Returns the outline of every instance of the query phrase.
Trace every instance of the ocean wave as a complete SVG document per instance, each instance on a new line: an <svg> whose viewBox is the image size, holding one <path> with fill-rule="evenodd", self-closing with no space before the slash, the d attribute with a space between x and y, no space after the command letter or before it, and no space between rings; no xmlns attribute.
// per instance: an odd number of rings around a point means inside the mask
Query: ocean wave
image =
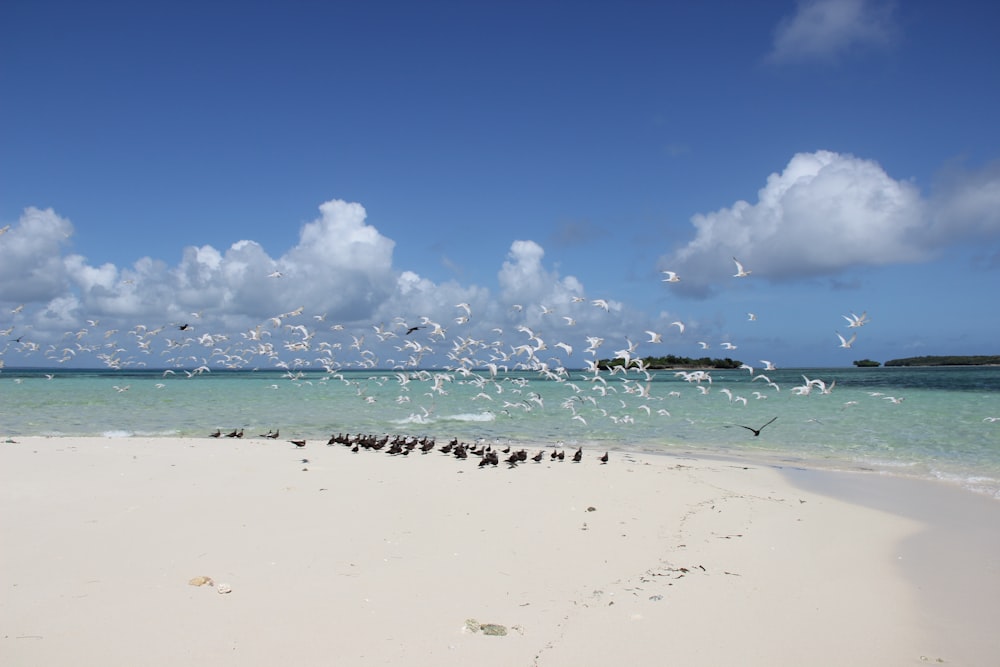
<svg viewBox="0 0 1000 667"><path fill-rule="evenodd" d="M479 413L460 413L452 415L443 416L442 420L465 422L491 422L496 420L496 415L491 412L483 412Z"/></svg>
<svg viewBox="0 0 1000 667"><path fill-rule="evenodd" d="M947 472L939 470L932 470L931 475L935 478L947 483L957 484L970 491L992 497L996 499L1000 499L1000 480L994 477L981 475L967 475L959 473Z"/></svg>
<svg viewBox="0 0 1000 667"><path fill-rule="evenodd" d="M912 468L922 464L916 461L895 460L880 458L871 458L870 457L852 457L851 460L860 465L866 465L881 468Z"/></svg>
<svg viewBox="0 0 1000 667"><path fill-rule="evenodd" d="M134 437L150 437L154 438L163 437L180 437L182 434L180 430L176 429L164 429L162 430L137 430L130 435Z"/></svg>
<svg viewBox="0 0 1000 667"><path fill-rule="evenodd" d="M391 421L391 423L400 425L415 424L421 424L425 425L435 423L434 419L422 414L412 413L408 417Z"/></svg>

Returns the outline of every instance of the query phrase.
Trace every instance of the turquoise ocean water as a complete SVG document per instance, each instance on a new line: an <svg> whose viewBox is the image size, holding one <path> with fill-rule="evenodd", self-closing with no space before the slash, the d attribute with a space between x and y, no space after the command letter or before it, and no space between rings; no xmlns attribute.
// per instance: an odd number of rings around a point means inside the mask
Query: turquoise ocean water
<svg viewBox="0 0 1000 667"><path fill-rule="evenodd" d="M944 368L782 369L773 371L713 370L700 383L668 370L621 373L574 371L555 377L532 372L351 370L342 372L214 371L190 376L185 372L101 370L5 369L0 373L0 437L15 439L19 436L172 436L206 438L212 431L243 428L248 439L278 428L283 438L302 438L324 442L334 433L385 433L521 445L582 446L586 449L753 457L788 465L797 464L941 479L1000 499L1000 418L1000 377L1000 367L948 367ZM757 428L777 416L757 437L742 425ZM805 393L806 379L815 381Z"/></svg>

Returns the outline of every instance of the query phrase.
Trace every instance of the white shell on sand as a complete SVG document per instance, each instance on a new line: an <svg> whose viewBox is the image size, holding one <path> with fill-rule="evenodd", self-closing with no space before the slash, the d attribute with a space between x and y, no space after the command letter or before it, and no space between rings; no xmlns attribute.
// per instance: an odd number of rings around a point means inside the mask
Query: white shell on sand
<svg viewBox="0 0 1000 667"><path fill-rule="evenodd" d="M231 593L232 589L230 585L221 583L216 586L217 593L222 594L226 594Z"/></svg>

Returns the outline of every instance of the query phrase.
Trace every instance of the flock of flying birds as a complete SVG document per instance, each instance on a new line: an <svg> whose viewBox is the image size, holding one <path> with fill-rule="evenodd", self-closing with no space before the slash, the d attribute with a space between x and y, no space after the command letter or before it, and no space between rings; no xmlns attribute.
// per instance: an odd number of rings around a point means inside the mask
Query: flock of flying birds
<svg viewBox="0 0 1000 667"><path fill-rule="evenodd" d="M192 320L151 327L140 324L125 331L100 328L98 319L87 320L86 326L65 333L62 342L43 347L12 326L0 331L7 340L0 357L13 345L21 353L42 353L49 362L66 363L88 353L109 368L168 367L162 375L193 378L220 368L239 370L265 368L285 370L284 378L297 382L309 382L304 372L324 369L323 381L338 379L353 388L360 400L370 404L383 399L367 385L346 379L342 370L392 369L400 390L394 400L403 405L411 400L410 386L421 386L428 397L447 394L454 381L470 385L479 392L470 398L507 415L544 407L543 397L525 388L526 379L506 376L509 371L532 371L545 379L563 383L572 393L559 405L584 426L593 414L619 423L633 421L634 415L604 408L597 399L617 400L623 409L629 397L639 413L670 416L670 411L654 402L680 394L674 390L666 397L650 395L652 375L638 348L662 343L663 332L647 330L644 342L624 337L624 345L608 345L602 336L585 336L587 346L573 358L574 347L565 341L552 342L526 323L515 324L513 339L500 328L491 329L492 340L454 333L455 328L464 332L475 314L470 303L456 303L451 325L423 316L414 322L398 316L392 322L349 331L343 324L327 325L325 315L306 315L304 306L276 315L237 335L202 332L201 313L192 313ZM781 390L765 373L776 369L770 360L760 360L761 366L742 365L758 388L751 394L755 401L768 398L767 389ZM712 377L708 369L675 370L675 377L694 386L702 396L712 391ZM836 384L803 376L804 384L791 389L792 395L830 394ZM847 340L838 332L842 347L849 348L868 321L867 313L844 315L853 334ZM562 328L574 327L577 318L537 304L542 321L562 322ZM610 314L613 306L606 300L572 296L568 309L594 307ZM748 405L749 398L724 387L714 391L735 405ZM746 279L752 273L734 256L736 279ZM443 352L449 361L427 371L428 362ZM599 369L599 357L620 360L608 371ZM663 283L681 282L676 272L665 270ZM522 304L511 305L512 318L526 309ZM758 428L739 425L756 435L774 419ZM685 333L685 322L673 321L679 335ZM285 276L275 270L267 276L278 281ZM727 340L720 347L734 351L737 346ZM130 385L114 386L118 392L128 391ZM700 349L709 349L709 342L698 341ZM373 378L380 385L390 377ZM575 378L566 368L573 363ZM24 307L19 305L12 313L16 316ZM747 313L750 321L756 320L755 313Z"/></svg>
<svg viewBox="0 0 1000 667"><path fill-rule="evenodd" d="M200 322L203 313L191 313L191 320L152 327L140 323L127 330L99 328L99 319L88 319L85 326L64 333L61 341L44 346L32 339L30 328L13 323L0 331L5 343L0 350L0 370L4 364L4 354L13 349L23 357L41 353L48 363L78 365L87 354L110 369L169 367L184 371L189 377L215 368L236 369L258 368L262 365L289 370L321 367L329 372L352 368L418 369L429 365L424 361L442 351L441 344L451 341L444 368L460 370L481 367L490 369L550 371L569 365L575 346L565 341L550 343L525 323L514 326L519 337L513 344L504 339L503 328L491 329L493 341L460 335L449 337L449 326L422 315L416 323L399 316L390 323L373 324L368 332L356 326L350 334L342 323L326 326L326 315L305 316L305 306L272 316L250 329L235 334L203 332ZM637 349L640 344L663 344L663 332L645 330L646 341L634 341L625 336L624 346L610 351L630 369L634 363L642 371ZM594 371L599 350L606 342L604 337L594 335L585 337L587 345L582 352L591 356L575 363ZM573 314L556 314L555 309L541 304L534 306L544 319L561 323L564 330L575 326L577 319ZM455 305L454 323L459 328L474 319L471 305L463 302ZM867 313L857 314L844 315L850 329L857 329L868 323ZM753 273L734 257L735 278L746 278ZM608 299L590 299L590 305L606 312L612 311ZM841 347L849 349L857 337L857 332L846 338L837 332ZM665 270L663 283L678 283L681 279L675 271ZM589 301L582 296L571 296L569 309ZM678 320L669 323L679 334L685 334L685 322ZM725 340L718 345L726 351L737 350L736 344ZM525 305L511 305L512 316L525 311ZM281 280L285 274L273 270L267 277ZM9 311L15 317L23 311L24 304ZM702 351L711 346L705 341L696 341ZM757 314L750 312L747 320L756 321ZM150 361L159 347L159 360ZM375 343L390 343L392 350Z"/></svg>

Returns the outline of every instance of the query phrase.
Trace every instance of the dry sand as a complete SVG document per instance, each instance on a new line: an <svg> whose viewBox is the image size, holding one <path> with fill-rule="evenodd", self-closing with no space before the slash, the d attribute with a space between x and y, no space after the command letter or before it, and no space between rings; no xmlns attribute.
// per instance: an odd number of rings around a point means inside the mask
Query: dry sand
<svg viewBox="0 0 1000 667"><path fill-rule="evenodd" d="M761 464L612 452L606 466L589 450L580 464L549 461L488 469L435 452L398 457L312 442L300 449L284 441L186 439L20 438L0 448L0 664L98 666L263 665L574 665L990 665L1000 656L995 620L1000 617L1000 502L934 483L777 468ZM477 631L472 620L505 628L503 637ZM210 577L215 585L189 585L198 576Z"/></svg>

